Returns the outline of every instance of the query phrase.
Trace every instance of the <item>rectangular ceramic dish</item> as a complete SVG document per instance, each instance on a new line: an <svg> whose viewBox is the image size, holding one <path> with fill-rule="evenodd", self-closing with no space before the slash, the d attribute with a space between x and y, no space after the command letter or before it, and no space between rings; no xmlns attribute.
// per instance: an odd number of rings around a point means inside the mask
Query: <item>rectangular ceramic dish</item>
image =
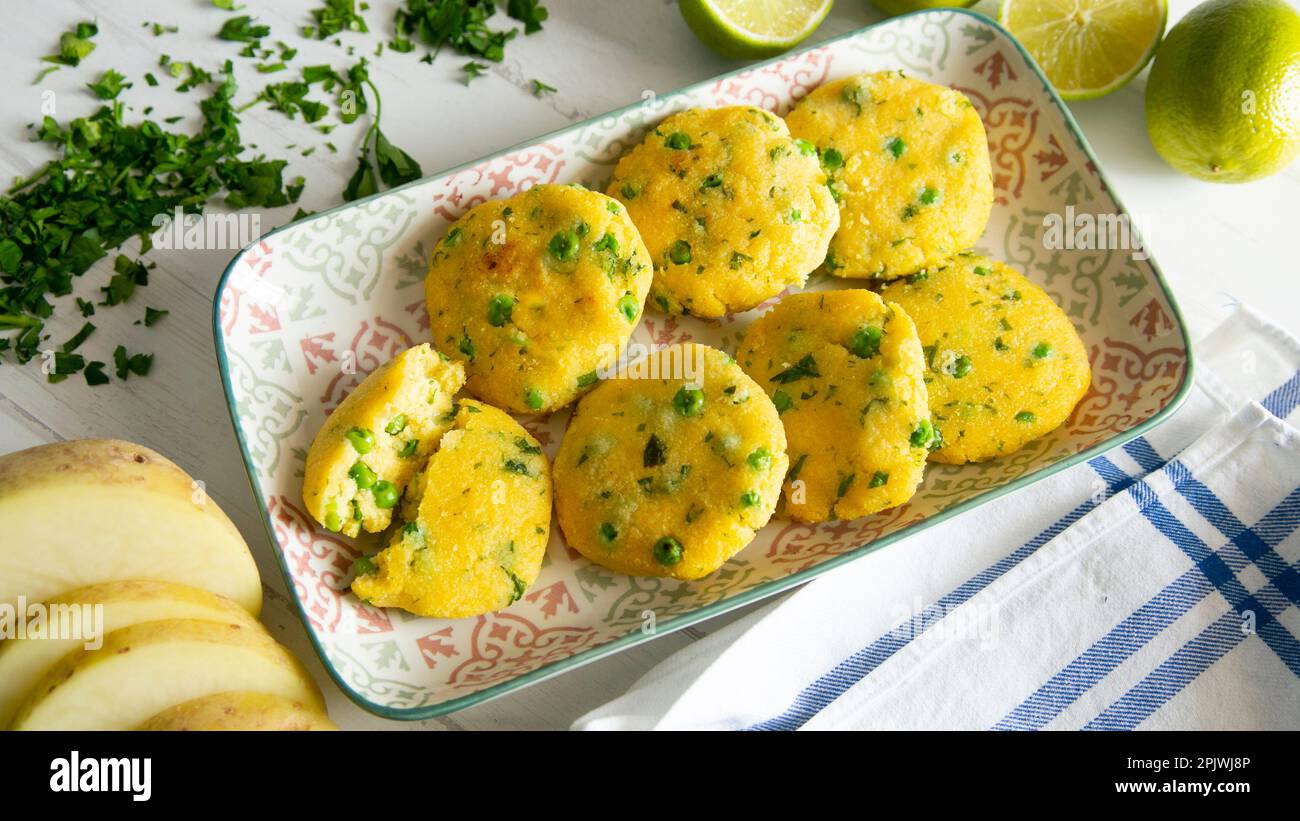
<svg viewBox="0 0 1300 821"><path fill-rule="evenodd" d="M277 230L236 257L224 272L215 301L214 330L224 386L248 471L287 581L320 656L339 686L362 707L389 718L419 719L463 708L788 588L1137 436L1173 410L1191 385L1189 346L1175 302L1153 261L1127 250L1054 249L1045 240L1044 216L1068 213L1123 215L1078 127L1032 61L1006 32L985 17L955 9L915 13L588 121L463 167L361 200ZM568 548L555 527L542 575L522 600L503 612L468 620L434 620L364 605L346 589L358 545L316 526L302 509L301 480L306 449L328 413L373 367L429 335L422 284L430 250L451 222L471 206L539 183L578 182L602 190L618 157L664 116L681 108L748 103L782 113L824 80L858 72L900 68L915 76L960 88L974 103L987 126L997 198L992 218L978 249L1012 263L1047 290L1075 322L1090 352L1094 384L1065 428L1015 453L987 464L930 467L917 497L902 507L864 519L811 526L774 521L721 570L698 582L621 576L586 561ZM648 312L633 341L658 344L694 339L731 351L755 312L712 323ZM522 420L553 455L568 413ZM656 630L642 631L651 612Z"/></svg>

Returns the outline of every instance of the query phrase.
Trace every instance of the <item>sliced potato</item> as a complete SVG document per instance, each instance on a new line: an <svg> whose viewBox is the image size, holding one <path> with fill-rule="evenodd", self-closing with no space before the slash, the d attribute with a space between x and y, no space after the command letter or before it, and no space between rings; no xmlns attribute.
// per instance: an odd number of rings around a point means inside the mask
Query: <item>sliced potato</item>
<svg viewBox="0 0 1300 821"><path fill-rule="evenodd" d="M261 583L255 563L236 527L193 479L165 457L145 447L120 440L77 440L32 448L0 457L0 603L16 606L21 595L31 604L82 586L129 579L148 579L192 585L231 599L256 616L261 606Z"/></svg>
<svg viewBox="0 0 1300 821"><path fill-rule="evenodd" d="M54 665L67 655L86 648L87 644L104 638L108 633L137 623L175 619L194 619L257 629L258 623L249 613L232 601L198 588L165 582L132 580L111 582L77 589L48 600L43 605L44 611L52 617L81 619L86 612L94 620L94 610L69 610L73 604L81 608L102 607L102 623L82 622L80 637L61 637L52 630L43 635L0 642L0 728L5 727L30 691Z"/></svg>
<svg viewBox="0 0 1300 821"><path fill-rule="evenodd" d="M107 634L101 649L73 653L58 663L34 689L15 717L11 730L132 730L167 709L194 699L229 691L251 691L283 696L322 713L325 707L319 690L300 663L261 629L188 619L139 623Z"/></svg>
<svg viewBox="0 0 1300 821"><path fill-rule="evenodd" d="M247 692L226 692L189 701L167 709L144 722L138 729L149 731L315 731L338 730L337 726L325 715L301 702L270 694Z"/></svg>

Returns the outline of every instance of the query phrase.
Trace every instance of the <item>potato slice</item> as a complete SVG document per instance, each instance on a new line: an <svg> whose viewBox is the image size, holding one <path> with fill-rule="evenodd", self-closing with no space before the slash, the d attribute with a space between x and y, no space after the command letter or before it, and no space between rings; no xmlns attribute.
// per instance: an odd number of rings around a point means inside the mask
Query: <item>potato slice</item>
<svg viewBox="0 0 1300 821"><path fill-rule="evenodd" d="M0 458L0 603L16 606L20 595L32 604L72 589L97 583L138 578L189 584L231 599L256 616L261 606L261 581L251 554L235 526L190 476L163 456L143 446L119 440L77 440L30 448Z"/></svg>
<svg viewBox="0 0 1300 821"><path fill-rule="evenodd" d="M149 731L325 731L339 729L328 717L300 702L269 694L248 692L227 692L197 699L174 706L152 717L137 729Z"/></svg>
<svg viewBox="0 0 1300 821"><path fill-rule="evenodd" d="M323 713L323 697L307 672L295 658L260 629L187 619L140 623L108 634L101 649L74 653L57 664L38 685L16 715L11 730L132 730L162 711L191 700L227 691L253 691L283 696Z"/></svg>
<svg viewBox="0 0 1300 821"><path fill-rule="evenodd" d="M31 690L55 664L70 653L85 649L89 642L100 641L110 632L138 623L174 619L193 619L258 629L258 622L241 607L229 600L195 587L164 582L132 580L103 583L67 592L44 603L44 612L50 614L61 613L60 618L82 618L83 613L93 614L93 610L68 610L69 604L89 609L102 604L102 624L90 623L91 631L83 631L81 637L60 637L52 631L45 635L0 642L0 728L5 727ZM94 637L86 633L98 631Z"/></svg>
<svg viewBox="0 0 1300 821"><path fill-rule="evenodd" d="M434 449L443 432L451 427L452 398L466 380L463 365L445 359L425 343L405 350L367 376L332 412L313 440L306 459L302 494L308 513L328 529L354 538L361 531L378 532L388 528L401 494Z"/></svg>

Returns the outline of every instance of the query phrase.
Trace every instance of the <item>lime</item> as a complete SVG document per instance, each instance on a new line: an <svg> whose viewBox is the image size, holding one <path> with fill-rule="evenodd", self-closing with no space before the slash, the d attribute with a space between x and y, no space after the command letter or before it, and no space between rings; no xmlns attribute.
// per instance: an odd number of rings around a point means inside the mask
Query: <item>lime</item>
<svg viewBox="0 0 1300 821"><path fill-rule="evenodd" d="M872 5L889 15L894 16L924 9L941 8L964 8L974 4L978 0L871 0Z"/></svg>
<svg viewBox="0 0 1300 821"><path fill-rule="evenodd" d="M1068 100L1100 97L1127 84L1150 60L1164 30L1166 19L1166 0L1002 0L998 21L1014 35L1037 62L1061 97Z"/></svg>
<svg viewBox="0 0 1300 821"><path fill-rule="evenodd" d="M774 56L788 50L808 37L820 24L832 6L834 0L680 0L681 13L696 36L707 46L727 57L750 59Z"/></svg>
<svg viewBox="0 0 1300 821"><path fill-rule="evenodd" d="M1197 7L1172 28L1159 50L1147 84L1145 105L1148 134L1159 155L1172 167L1197 178L1219 182L1244 182L1268 176L1284 168L1300 151L1300 15L1283 0L1212 0Z"/></svg>

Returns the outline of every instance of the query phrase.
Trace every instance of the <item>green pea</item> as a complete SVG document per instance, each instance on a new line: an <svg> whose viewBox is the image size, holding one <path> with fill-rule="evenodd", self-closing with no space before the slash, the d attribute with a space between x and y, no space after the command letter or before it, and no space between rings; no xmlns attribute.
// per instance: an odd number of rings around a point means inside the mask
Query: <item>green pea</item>
<svg viewBox="0 0 1300 821"><path fill-rule="evenodd" d="M361 461L357 461L349 470L348 474L354 481L359 489L366 489L372 487L375 483L377 479L376 473Z"/></svg>
<svg viewBox="0 0 1300 821"><path fill-rule="evenodd" d="M972 369L972 363L969 357L965 355L960 355L954 361L952 373L953 377L959 379L964 377L969 374Z"/></svg>
<svg viewBox="0 0 1300 821"><path fill-rule="evenodd" d="M756 490L750 490L743 493L740 498L741 507L756 507L760 505L761 501L761 496Z"/></svg>
<svg viewBox="0 0 1300 821"><path fill-rule="evenodd" d="M675 395L672 403L677 412L684 417L698 416L702 411L705 401L704 392L700 389L682 387Z"/></svg>
<svg viewBox="0 0 1300 821"><path fill-rule="evenodd" d="M1045 359L1053 353L1053 349L1051 345L1045 342L1039 342L1034 348L1032 352L1033 357L1037 359Z"/></svg>
<svg viewBox="0 0 1300 821"><path fill-rule="evenodd" d="M373 449L375 442L373 433L369 430L364 428L354 427L347 432L345 436L359 454L364 454L368 453Z"/></svg>
<svg viewBox="0 0 1300 821"><path fill-rule="evenodd" d="M874 488L883 486L888 483L889 475L887 472L875 471L869 483L869 487Z"/></svg>
<svg viewBox="0 0 1300 821"><path fill-rule="evenodd" d="M982 266L973 266L973 273L979 276L986 276L990 273L990 269L986 267Z"/></svg>
<svg viewBox="0 0 1300 821"><path fill-rule="evenodd" d="M373 484L372 493L376 506L382 509L391 509L397 504L400 494L395 484L387 480L379 480Z"/></svg>
<svg viewBox="0 0 1300 821"><path fill-rule="evenodd" d="M385 432L391 435L396 435L402 432L406 427L408 420L405 414L399 414L392 418L385 427Z"/></svg>
<svg viewBox="0 0 1300 821"><path fill-rule="evenodd" d="M618 309L625 317L630 322L635 322L641 306L631 294L626 294L618 301Z"/></svg>
<svg viewBox="0 0 1300 821"><path fill-rule="evenodd" d="M544 402L543 396L539 390L535 388L531 388L526 391L525 398L525 403L528 408L536 410L543 406Z"/></svg>
<svg viewBox="0 0 1300 821"><path fill-rule="evenodd" d="M766 447L759 447L748 455L747 462L750 467L755 470L766 470L770 468L772 460L772 454Z"/></svg>
<svg viewBox="0 0 1300 821"><path fill-rule="evenodd" d="M940 195L938 191L933 187L927 186L923 190L919 196L919 201L925 205L932 205L939 201Z"/></svg>
<svg viewBox="0 0 1300 821"><path fill-rule="evenodd" d="M912 447L925 447L929 442L934 432L931 422L927 419L923 419L918 425L909 438L909 442Z"/></svg>
<svg viewBox="0 0 1300 821"><path fill-rule="evenodd" d="M354 574L359 577L373 574L379 571L378 566L371 557L363 555L355 560L352 566Z"/></svg>
<svg viewBox="0 0 1300 821"><path fill-rule="evenodd" d="M904 152L906 145L903 139L896 136L889 140L886 145L886 148L895 159L899 159Z"/></svg>
<svg viewBox="0 0 1300 821"><path fill-rule="evenodd" d="M801 219L801 211L798 209L792 209L789 215L789 223L798 223Z"/></svg>
<svg viewBox="0 0 1300 821"><path fill-rule="evenodd" d="M577 259L580 247L578 231L569 230L556 233L549 242L548 249L552 256L563 262L569 262Z"/></svg>
<svg viewBox="0 0 1300 821"><path fill-rule="evenodd" d="M336 511L332 510L326 513L324 519L324 526L329 530L333 532L338 532L341 528L341 519Z"/></svg>
<svg viewBox="0 0 1300 821"><path fill-rule="evenodd" d="M611 232L605 232L602 236L592 247L594 251L608 251L617 256L619 249L619 244L617 239Z"/></svg>
<svg viewBox="0 0 1300 821"><path fill-rule="evenodd" d="M653 555L656 561L662 565L671 566L681 562L683 555L683 547L677 539L670 536L666 536L658 540L653 547Z"/></svg>
<svg viewBox="0 0 1300 821"><path fill-rule="evenodd" d="M419 444L419 439L412 439L406 441L398 452L398 456L401 458L409 458L415 455L415 454Z"/></svg>
<svg viewBox="0 0 1300 821"><path fill-rule="evenodd" d="M944 441L942 430L936 426L932 428L932 437L927 449L932 452L940 449L943 447Z"/></svg>
<svg viewBox="0 0 1300 821"><path fill-rule="evenodd" d="M598 529L598 535L601 540L606 543L611 543L618 537L618 531L612 523L608 522L603 522Z"/></svg>
<svg viewBox="0 0 1300 821"><path fill-rule="evenodd" d="M794 140L794 144L801 154L805 156L814 156L817 152L815 145L809 141L801 138Z"/></svg>
<svg viewBox="0 0 1300 821"><path fill-rule="evenodd" d="M1014 415L1015 421L1026 424L1033 424L1036 420L1036 415L1030 411L1021 411Z"/></svg>
<svg viewBox="0 0 1300 821"><path fill-rule="evenodd" d="M832 148L827 148L822 152L821 159L821 163L823 167L829 170L834 170L843 166L844 160L842 153L838 149Z"/></svg>
<svg viewBox="0 0 1300 821"><path fill-rule="evenodd" d="M875 326L867 325L859 328L854 334L849 349L855 356L865 359L874 356L878 353L883 336L883 332L881 328Z"/></svg>
<svg viewBox="0 0 1300 821"><path fill-rule="evenodd" d="M502 327L512 319L512 311L516 301L513 297L507 294L497 294L490 300L487 315L489 324L495 327Z"/></svg>
<svg viewBox="0 0 1300 821"><path fill-rule="evenodd" d="M683 240L677 240L671 247L669 251L669 258L675 264L683 265L690 262L692 258L692 250L690 244Z"/></svg>
<svg viewBox="0 0 1300 821"><path fill-rule="evenodd" d="M666 147L673 150L685 150L690 148L692 144L691 140L688 135L682 132L675 132L666 138L665 143Z"/></svg>

